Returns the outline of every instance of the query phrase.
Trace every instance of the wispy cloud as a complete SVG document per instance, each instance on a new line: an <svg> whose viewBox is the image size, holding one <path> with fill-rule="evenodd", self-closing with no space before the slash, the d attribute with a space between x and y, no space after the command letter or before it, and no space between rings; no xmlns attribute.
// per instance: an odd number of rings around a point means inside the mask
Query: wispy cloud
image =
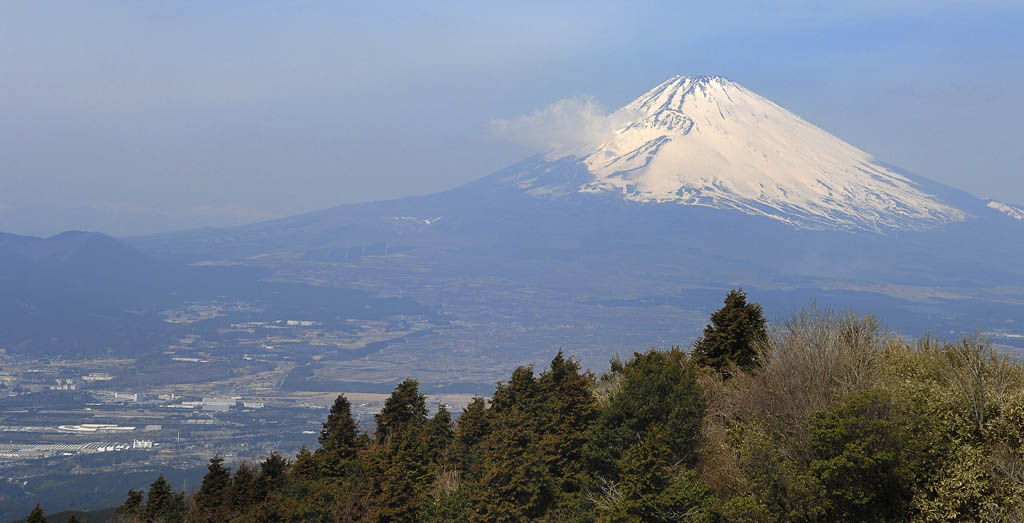
<svg viewBox="0 0 1024 523"><path fill-rule="evenodd" d="M517 143L558 154L581 154L589 148L610 140L619 129L635 116L624 111L610 113L592 97L574 97L560 100L532 113L511 119L495 119L490 122L491 133L497 139Z"/></svg>

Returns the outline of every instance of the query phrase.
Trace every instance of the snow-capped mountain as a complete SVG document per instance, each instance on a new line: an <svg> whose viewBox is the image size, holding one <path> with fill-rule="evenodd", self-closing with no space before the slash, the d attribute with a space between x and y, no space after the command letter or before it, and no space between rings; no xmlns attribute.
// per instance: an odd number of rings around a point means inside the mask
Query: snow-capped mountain
<svg viewBox="0 0 1024 523"><path fill-rule="evenodd" d="M837 229L879 231L926 229L971 218L971 212L951 204L931 192L918 180L900 172L736 83L720 76L673 76L630 103L610 117L616 121L628 121L609 142L597 144L573 157L551 158L540 164L504 174L504 180L537 197L563 197L576 193L602 193L619 195L625 200L647 203L671 203L735 210L778 220L803 229Z"/></svg>
<svg viewBox="0 0 1024 523"><path fill-rule="evenodd" d="M993 200L988 202L987 206L1004 214L1017 221L1024 221L1024 208L1014 206Z"/></svg>

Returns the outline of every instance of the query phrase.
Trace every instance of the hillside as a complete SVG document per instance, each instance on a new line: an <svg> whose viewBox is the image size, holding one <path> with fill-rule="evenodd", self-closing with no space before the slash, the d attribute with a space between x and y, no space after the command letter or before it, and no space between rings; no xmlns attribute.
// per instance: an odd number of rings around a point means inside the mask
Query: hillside
<svg viewBox="0 0 1024 523"><path fill-rule="evenodd" d="M292 460L275 454L258 463L242 463L233 472L220 457L213 457L201 486L187 497L158 477L147 493L132 491L118 513L128 519L179 521L485 521L536 520L567 521L929 521L940 519L979 521L1019 521L1024 515L1024 480L1018 472L1024 456L1024 368L979 339L903 341L882 330L876 318L807 309L766 330L760 307L733 291L690 352L654 349L612 362L609 369L597 376L560 352L544 367L520 366L487 397L474 399L455 420L443 404L433 415L413 378L399 383L376 418L376 432L359 434L346 396L338 396L323 426L317 450L303 450Z"/></svg>

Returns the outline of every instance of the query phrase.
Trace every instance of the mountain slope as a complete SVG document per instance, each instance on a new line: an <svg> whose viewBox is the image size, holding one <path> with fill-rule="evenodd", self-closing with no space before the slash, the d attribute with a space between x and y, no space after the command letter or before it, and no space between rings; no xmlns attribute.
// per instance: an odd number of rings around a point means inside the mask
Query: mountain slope
<svg viewBox="0 0 1024 523"><path fill-rule="evenodd" d="M971 218L971 214L932 195L916 181L732 81L719 77L694 77L674 76L619 110L613 120L630 122L619 130L611 141L597 145L575 157L589 176L574 172L561 176L549 170L539 177L535 171L516 173L505 180L536 196L564 196L575 193L613 193L631 201L650 203L674 203L736 210L777 220L802 228L883 231L922 229Z"/></svg>

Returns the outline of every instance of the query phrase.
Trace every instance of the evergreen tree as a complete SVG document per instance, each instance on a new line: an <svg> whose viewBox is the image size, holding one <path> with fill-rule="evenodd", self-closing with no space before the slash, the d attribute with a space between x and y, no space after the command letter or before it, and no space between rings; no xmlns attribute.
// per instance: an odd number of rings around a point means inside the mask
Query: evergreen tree
<svg viewBox="0 0 1024 523"><path fill-rule="evenodd" d="M223 457L215 456L209 460L208 471L205 475L199 489L195 494L193 500L196 508L190 515L189 519L193 521L214 522L225 520L228 512L227 499L228 490L231 485L231 475L228 469L223 466Z"/></svg>
<svg viewBox="0 0 1024 523"><path fill-rule="evenodd" d="M622 475L616 487L621 496L613 502L611 509L601 517L601 521L630 521L663 522L709 520L708 506L713 498L709 489L698 482L694 473L680 468L672 462L672 452L664 444L665 439L658 429L652 429L645 440L632 446L617 463Z"/></svg>
<svg viewBox="0 0 1024 523"><path fill-rule="evenodd" d="M376 429L376 442L382 442L390 436L405 429L411 425L419 426L427 419L425 396L419 392L417 380L407 379L400 383L387 399L380 413L375 415Z"/></svg>
<svg viewBox="0 0 1024 523"><path fill-rule="evenodd" d="M705 327L702 337L695 342L692 355L697 363L713 368L727 376L727 367L732 364L747 372L753 370L761 364L758 357L758 344L767 337L766 324L761 305L754 303L747 303L747 296L742 289L734 289L726 296L723 307L710 316L711 323Z"/></svg>
<svg viewBox="0 0 1024 523"><path fill-rule="evenodd" d="M41 505L37 504L33 510L30 513L26 519L26 523L47 523L47 519Z"/></svg>
<svg viewBox="0 0 1024 523"><path fill-rule="evenodd" d="M258 503L263 500L266 494L264 488L256 473L250 465L244 462L239 465L233 476L226 498L226 503L233 515L239 515L245 513Z"/></svg>
<svg viewBox="0 0 1024 523"><path fill-rule="evenodd" d="M379 521L417 521L420 511L426 507L427 501L426 491L433 476L429 458L430 452L429 438L425 431L418 429L396 432L385 442L376 445L374 455L369 466L369 474L372 497L369 513L370 518Z"/></svg>
<svg viewBox="0 0 1024 523"><path fill-rule="evenodd" d="M289 465L288 461L275 451L265 460L260 465L260 471L266 489L269 491L277 490L283 485L286 480L286 473Z"/></svg>
<svg viewBox="0 0 1024 523"><path fill-rule="evenodd" d="M451 415L446 405L442 404L438 406L438 411L427 423L426 429L428 441L430 461L435 464L441 464L445 454L453 442L454 436L454 432L452 425Z"/></svg>
<svg viewBox="0 0 1024 523"><path fill-rule="evenodd" d="M457 421L457 428L454 436L453 449L453 460L460 472L463 479L469 481L478 481L484 457L483 442L491 430L490 411L488 411L485 398L474 397L464 409Z"/></svg>
<svg viewBox="0 0 1024 523"><path fill-rule="evenodd" d="M358 431L356 423L351 414L351 404L343 394L337 397L319 435L318 440L323 449L339 459L347 459L354 458L358 447Z"/></svg>
<svg viewBox="0 0 1024 523"><path fill-rule="evenodd" d="M308 481L319 479L321 476L320 470L321 468L320 457L312 453L303 445L297 454L294 463L291 468L291 475L296 478ZM322 453L322 449L317 449Z"/></svg>
<svg viewBox="0 0 1024 523"><path fill-rule="evenodd" d="M327 420L324 424L318 440L323 447L317 451L318 470L321 475L336 478L352 476L357 472L356 456L359 446L359 437L356 423L351 414L351 405L344 395L339 395L334 402ZM303 463L304 469L309 463Z"/></svg>
<svg viewBox="0 0 1024 523"><path fill-rule="evenodd" d="M168 523L183 521L185 512L184 493L175 493L162 474L149 486L146 504L142 512L142 516L145 522Z"/></svg>
<svg viewBox="0 0 1024 523"><path fill-rule="evenodd" d="M141 518L142 514L144 498L144 492L130 489L126 500L121 506L116 509L116 513L119 519L128 520L136 520Z"/></svg>
<svg viewBox="0 0 1024 523"><path fill-rule="evenodd" d="M566 359L560 350L551 362L548 370L542 374L538 384L541 396L542 425L539 429L541 436L540 445L551 477L555 479L557 492L562 497L575 495L582 487L586 474L586 468L583 459L583 450L589 438L591 427L598 415L596 401L591 390L594 381L589 374L581 374L579 364L571 359Z"/></svg>
<svg viewBox="0 0 1024 523"><path fill-rule="evenodd" d="M79 520L75 514L71 514L69 518L66 523L83 523Z"/></svg>
<svg viewBox="0 0 1024 523"><path fill-rule="evenodd" d="M632 359L619 367L620 387L603 409L584 451L591 472L604 479L615 480L618 476L617 463L628 448L640 439L648 438L648 430L657 429L662 442L670 451L672 461L692 465L696 458L695 452L704 406L694 370L683 352L676 347L664 353L653 349L643 354L635 353Z"/></svg>
<svg viewBox="0 0 1024 523"><path fill-rule="evenodd" d="M817 412L811 418L808 429L815 458L811 462L809 468L825 488L830 501L831 519L851 521L896 521L906 514L913 494L912 489L916 478L914 462L919 460L910 453L915 447L912 443L905 424L887 392L875 390L850 395L834 408Z"/></svg>
<svg viewBox="0 0 1024 523"><path fill-rule="evenodd" d="M474 519L481 521L521 521L541 518L551 507L555 499L555 485L541 445L542 410L539 401L540 390L531 368L521 367L514 371L508 384L499 384L492 399L492 429L485 441L485 459L481 480L480 498L475 500L476 510Z"/></svg>
<svg viewBox="0 0 1024 523"><path fill-rule="evenodd" d="M417 380L407 379L399 384L387 399L381 413L375 416L377 445L370 460L368 473L373 497L369 512L371 517L385 521L414 521L425 504L426 490L432 477L430 435L426 427L427 415L425 396L419 392Z"/></svg>

